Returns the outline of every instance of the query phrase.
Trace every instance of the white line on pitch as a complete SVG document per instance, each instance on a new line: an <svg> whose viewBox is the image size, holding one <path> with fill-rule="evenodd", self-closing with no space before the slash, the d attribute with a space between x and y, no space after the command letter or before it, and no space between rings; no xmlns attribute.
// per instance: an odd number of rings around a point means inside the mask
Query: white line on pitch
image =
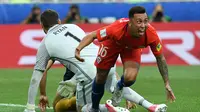
<svg viewBox="0 0 200 112"><path fill-rule="evenodd" d="M0 106L11 107L21 107L25 108L27 106L25 105L17 104L13 104L7 103L9 104L5 103L0 103ZM49 109L53 109L53 107L49 107L51 108L46 108ZM38 106L35 107L38 108Z"/></svg>

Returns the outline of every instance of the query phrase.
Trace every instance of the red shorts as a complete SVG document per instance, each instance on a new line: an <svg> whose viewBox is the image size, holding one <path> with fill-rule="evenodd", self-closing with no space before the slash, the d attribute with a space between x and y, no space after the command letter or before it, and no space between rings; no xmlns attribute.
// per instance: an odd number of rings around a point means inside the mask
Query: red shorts
<svg viewBox="0 0 200 112"><path fill-rule="evenodd" d="M95 62L95 66L98 68L103 69L109 69L113 67L114 66L119 55L119 53L122 61L122 63L123 63L127 61L131 61L136 62L140 64L141 60L141 54L142 50L140 49L132 49L124 47L120 45L116 44L116 42L112 41L107 41L107 40L100 43L100 46L97 58Z"/></svg>

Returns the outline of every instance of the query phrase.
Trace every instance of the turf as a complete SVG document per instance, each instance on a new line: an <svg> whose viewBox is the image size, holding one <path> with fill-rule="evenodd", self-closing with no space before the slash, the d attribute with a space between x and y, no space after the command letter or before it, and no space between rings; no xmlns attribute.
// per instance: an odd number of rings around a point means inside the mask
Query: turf
<svg viewBox="0 0 200 112"><path fill-rule="evenodd" d="M176 102L172 103L167 103L168 107L168 112L200 112L200 87L199 89L200 83L200 66L169 66L169 73L172 87L174 91L176 98ZM32 69L0 69L0 104L4 103L17 104L25 105L27 100L27 93L30 79L32 73ZM161 77L158 71L156 66L142 66L138 75L137 82L131 87L145 98L154 103L166 103L166 99L164 85ZM64 68L54 68L49 71L47 89L47 94L51 103L52 103L58 83L62 78L64 72ZM0 112L23 112L24 108L22 107L16 107L0 106ZM132 110L132 112L148 112L140 106L136 109ZM107 92L102 99L102 103L111 97ZM118 66L117 70L119 74L122 74L122 68ZM125 101L121 101L121 105L125 105ZM54 112L51 109L46 112ZM38 96L35 102L38 103ZM36 112L39 112L38 108Z"/></svg>

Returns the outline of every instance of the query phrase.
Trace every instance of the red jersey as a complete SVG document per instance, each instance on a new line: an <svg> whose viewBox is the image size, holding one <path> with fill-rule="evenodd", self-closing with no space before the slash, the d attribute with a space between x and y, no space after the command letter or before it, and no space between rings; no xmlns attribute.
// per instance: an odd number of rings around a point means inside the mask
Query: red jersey
<svg viewBox="0 0 200 112"><path fill-rule="evenodd" d="M101 28L97 30L97 37L98 41L103 42L101 41L108 40L108 39L114 41L119 45L132 49L144 48L148 46L150 46L152 51L154 55L160 55L162 52L162 47L161 42L157 34L155 29L149 23L144 36L137 38L131 37L129 33L128 32L128 25L129 19L123 18L122 18L113 23L108 26Z"/></svg>

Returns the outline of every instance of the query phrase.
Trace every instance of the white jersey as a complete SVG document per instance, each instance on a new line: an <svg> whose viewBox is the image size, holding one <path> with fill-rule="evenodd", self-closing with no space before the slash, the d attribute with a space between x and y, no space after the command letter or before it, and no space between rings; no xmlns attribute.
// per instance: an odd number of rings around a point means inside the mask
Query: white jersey
<svg viewBox="0 0 200 112"><path fill-rule="evenodd" d="M85 60L85 62L81 62L77 60L74 56L75 50L79 43L83 38L85 36L85 32L80 28L76 25L72 24L65 24L61 25L56 25L49 29L48 33L47 34L42 41L37 53L35 69L44 71L45 69L49 59L52 58L60 62L71 71L75 74L77 83L76 94L77 99L76 101L77 105L82 106L83 106L88 103L91 103L91 99L92 83L93 80L96 75L96 67L94 66L94 62L96 58L98 51L98 47L92 43L81 51L81 55ZM107 89L105 90L113 91L116 80L115 74L115 68L112 68L109 73L105 88Z"/></svg>
<svg viewBox="0 0 200 112"><path fill-rule="evenodd" d="M38 50L36 62L35 69L41 70L45 70L47 64L49 59L52 58L58 61L64 65L70 70L76 74L77 78L77 80L81 82L84 81L92 81L96 74L96 69L94 65L94 61L95 61L98 50L97 46L93 44L91 44L87 47L81 51L81 55L85 60L85 62L79 62L74 56L75 50L79 43L83 38L85 36L85 32L80 28L76 25L72 24L64 24L62 25L56 25L49 29L48 33L47 34L44 38Z"/></svg>

